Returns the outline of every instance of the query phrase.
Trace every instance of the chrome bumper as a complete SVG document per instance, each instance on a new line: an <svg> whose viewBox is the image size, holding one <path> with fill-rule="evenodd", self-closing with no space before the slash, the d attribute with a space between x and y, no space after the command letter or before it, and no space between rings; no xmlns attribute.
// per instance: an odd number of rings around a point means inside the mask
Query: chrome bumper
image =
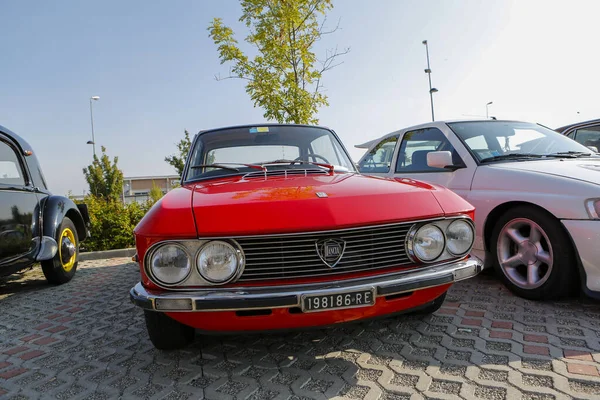
<svg viewBox="0 0 600 400"><path fill-rule="evenodd" d="M131 301L142 308L157 311L196 312L201 311L230 311L300 307L301 295L320 295L365 290L376 288L376 297L388 296L414 291L451 283L470 278L482 271L483 263L478 258L472 257L466 260L419 269L372 277L349 280L311 284L261 287L249 287L196 289L192 291L160 291L146 290L140 282L130 290Z"/></svg>

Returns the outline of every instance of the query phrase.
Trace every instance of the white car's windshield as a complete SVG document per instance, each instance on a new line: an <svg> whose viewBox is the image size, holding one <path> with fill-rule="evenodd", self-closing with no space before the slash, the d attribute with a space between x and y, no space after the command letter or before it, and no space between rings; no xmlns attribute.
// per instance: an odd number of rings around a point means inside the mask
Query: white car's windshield
<svg viewBox="0 0 600 400"><path fill-rule="evenodd" d="M595 157L595 152L573 140L543 126L531 123L503 121L473 121L467 122L447 123L480 162L488 162L515 159L545 159L549 157Z"/></svg>
<svg viewBox="0 0 600 400"><path fill-rule="evenodd" d="M315 168L322 166L330 166L338 170L355 171L352 162L334 134L325 128L302 126L269 125L253 127L239 127L223 129L201 133L196 139L193 146L191 158L186 166L185 181L223 176L260 170L265 166L268 170L279 169L287 169L306 168L309 162Z"/></svg>

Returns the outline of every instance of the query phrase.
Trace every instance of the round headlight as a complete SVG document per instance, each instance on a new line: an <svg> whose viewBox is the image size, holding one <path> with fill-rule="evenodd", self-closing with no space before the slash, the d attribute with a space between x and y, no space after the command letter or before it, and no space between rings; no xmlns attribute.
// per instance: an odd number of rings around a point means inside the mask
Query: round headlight
<svg viewBox="0 0 600 400"><path fill-rule="evenodd" d="M206 244L199 253L197 261L197 267L200 274L206 281L217 284L223 284L228 282L235 277L242 265L242 260L240 252L227 242L221 241L211 241Z"/></svg>
<svg viewBox="0 0 600 400"><path fill-rule="evenodd" d="M182 246L174 244L166 244L154 251L150 262L150 266L152 274L159 282L170 285L173 285L181 282L188 277L191 270L191 262L189 254Z"/></svg>
<svg viewBox="0 0 600 400"><path fill-rule="evenodd" d="M450 224L446 230L447 246L448 251L454 255L463 255L469 251L474 241L474 231L471 224L464 220L456 220Z"/></svg>
<svg viewBox="0 0 600 400"><path fill-rule="evenodd" d="M443 253L445 245L444 235L440 228L430 223L419 228L412 239L412 251L417 258L422 261L432 261L439 257Z"/></svg>

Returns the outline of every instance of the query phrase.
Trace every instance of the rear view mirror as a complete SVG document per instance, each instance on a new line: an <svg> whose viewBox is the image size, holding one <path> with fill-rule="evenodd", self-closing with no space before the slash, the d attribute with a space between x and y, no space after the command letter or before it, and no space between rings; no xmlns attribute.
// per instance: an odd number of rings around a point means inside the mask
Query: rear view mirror
<svg viewBox="0 0 600 400"><path fill-rule="evenodd" d="M597 153L599 152L598 148L595 146L587 146L588 148L589 149L594 152Z"/></svg>

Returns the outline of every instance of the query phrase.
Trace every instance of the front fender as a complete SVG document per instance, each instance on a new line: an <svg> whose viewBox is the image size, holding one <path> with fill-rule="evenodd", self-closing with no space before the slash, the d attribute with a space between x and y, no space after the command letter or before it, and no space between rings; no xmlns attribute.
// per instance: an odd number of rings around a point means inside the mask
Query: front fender
<svg viewBox="0 0 600 400"><path fill-rule="evenodd" d="M81 209L71 200L63 196L58 196L52 195L44 199L43 210L43 235L56 238L58 234L58 230L64 218L67 217L71 219L75 225L80 242L89 236L89 217L87 213L87 207L83 206Z"/></svg>

